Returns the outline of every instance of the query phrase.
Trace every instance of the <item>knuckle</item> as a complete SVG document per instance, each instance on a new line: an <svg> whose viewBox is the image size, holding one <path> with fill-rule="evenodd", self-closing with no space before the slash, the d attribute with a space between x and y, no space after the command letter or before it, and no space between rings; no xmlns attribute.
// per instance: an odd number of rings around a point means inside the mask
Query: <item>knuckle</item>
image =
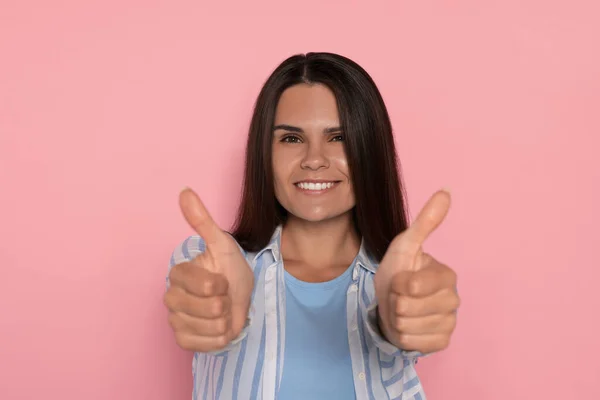
<svg viewBox="0 0 600 400"><path fill-rule="evenodd" d="M181 270L183 266L181 265L184 263L180 263L172 266L169 272L169 277L171 277L179 273L180 273Z"/></svg>
<svg viewBox="0 0 600 400"><path fill-rule="evenodd" d="M172 311L175 311L179 306L181 302L178 295L174 292L171 292L165 295L165 305L166 303L168 309Z"/></svg>
<svg viewBox="0 0 600 400"><path fill-rule="evenodd" d="M171 287L178 285L178 279L177 279L180 274L180 266L178 265L174 265L170 270L168 274L168 280L170 284Z"/></svg>
<svg viewBox="0 0 600 400"><path fill-rule="evenodd" d="M170 325L175 332L183 332L186 330L187 326L186 322L184 321L178 313L172 312L168 315L168 320Z"/></svg>
<svg viewBox="0 0 600 400"><path fill-rule="evenodd" d="M206 278L202 280L201 285L201 289L203 294L207 295L211 295L214 291L215 283L213 279L208 277L204 277Z"/></svg>
<svg viewBox="0 0 600 400"><path fill-rule="evenodd" d="M401 348L405 349L410 347L412 342L409 335L405 334L399 334L398 337L398 342Z"/></svg>
<svg viewBox="0 0 600 400"><path fill-rule="evenodd" d="M228 328L228 322L226 318L220 318L215 320L215 327L216 333L220 335L224 335L227 332Z"/></svg>
<svg viewBox="0 0 600 400"><path fill-rule="evenodd" d="M399 315L400 315L401 309L401 300L399 296L392 300L390 307L394 314Z"/></svg>
<svg viewBox="0 0 600 400"><path fill-rule="evenodd" d="M225 334L218 336L215 339L215 344L218 350L219 349L226 347L229 343L229 338Z"/></svg>
<svg viewBox="0 0 600 400"><path fill-rule="evenodd" d="M173 266L169 272L168 279L171 287L180 287L184 289L186 282L193 281L191 274L195 269L189 267L192 265L188 262L183 262L174 266Z"/></svg>
<svg viewBox="0 0 600 400"><path fill-rule="evenodd" d="M188 336L187 335L180 332L176 332L175 335L176 342L179 347L185 350L192 350L192 346Z"/></svg>
<svg viewBox="0 0 600 400"><path fill-rule="evenodd" d="M172 267L170 272L170 276L179 276L186 273L188 271L189 267L189 262L185 261L181 262L182 263L177 264Z"/></svg>
<svg viewBox="0 0 600 400"><path fill-rule="evenodd" d="M408 287L409 293L412 295L416 296L420 294L422 292L423 288L423 284L422 279L419 278L419 276L415 276L409 280Z"/></svg>
<svg viewBox="0 0 600 400"><path fill-rule="evenodd" d="M163 303L170 311L173 307L173 298L172 300L173 292L171 288L164 294L163 299Z"/></svg>
<svg viewBox="0 0 600 400"><path fill-rule="evenodd" d="M410 301L406 297L400 296L397 300L395 309L396 313L397 314L401 316L408 316L410 312L411 306Z"/></svg>
<svg viewBox="0 0 600 400"><path fill-rule="evenodd" d="M203 321L202 319L194 318L196 317L191 317L188 322L186 327L189 331L195 335L199 335L202 336L206 329L206 325Z"/></svg>
<svg viewBox="0 0 600 400"><path fill-rule="evenodd" d="M449 292L444 293L444 295L439 297L439 302L443 304L443 308L448 312L456 312L460 305L460 299L457 294L453 291L451 291Z"/></svg>
<svg viewBox="0 0 600 400"><path fill-rule="evenodd" d="M219 297L216 297L211 300L210 307L209 306L211 315L217 317L222 315L224 311L224 303L223 299Z"/></svg>
<svg viewBox="0 0 600 400"><path fill-rule="evenodd" d="M407 319L402 317L397 317L395 321L395 327L397 331L401 332L407 329Z"/></svg>

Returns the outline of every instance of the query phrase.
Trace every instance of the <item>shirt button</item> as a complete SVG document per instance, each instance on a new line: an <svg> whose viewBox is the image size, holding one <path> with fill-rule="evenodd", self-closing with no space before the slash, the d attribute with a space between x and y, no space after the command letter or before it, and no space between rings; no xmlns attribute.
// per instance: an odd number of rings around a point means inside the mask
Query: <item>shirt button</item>
<svg viewBox="0 0 600 400"><path fill-rule="evenodd" d="M358 328L356 324L354 324L351 326L351 330L353 331L356 331Z"/></svg>
<svg viewBox="0 0 600 400"><path fill-rule="evenodd" d="M361 380L365 380L365 376L364 372L362 372L358 374L358 378Z"/></svg>
<svg viewBox="0 0 600 400"><path fill-rule="evenodd" d="M350 290L350 292L356 292L358 289L357 285L353 284L355 285L351 285Z"/></svg>

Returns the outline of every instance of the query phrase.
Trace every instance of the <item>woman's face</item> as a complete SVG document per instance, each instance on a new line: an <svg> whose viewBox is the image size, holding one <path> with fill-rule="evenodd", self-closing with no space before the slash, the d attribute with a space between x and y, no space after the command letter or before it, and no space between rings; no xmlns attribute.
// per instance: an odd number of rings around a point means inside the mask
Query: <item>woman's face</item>
<svg viewBox="0 0 600 400"><path fill-rule="evenodd" d="M290 213L296 217L307 221L316 222L334 218L347 214L355 206L355 198L343 142L345 134L341 131L335 95L324 85L297 84L284 91L277 106L273 134L273 167L275 183L275 195L280 204Z"/></svg>

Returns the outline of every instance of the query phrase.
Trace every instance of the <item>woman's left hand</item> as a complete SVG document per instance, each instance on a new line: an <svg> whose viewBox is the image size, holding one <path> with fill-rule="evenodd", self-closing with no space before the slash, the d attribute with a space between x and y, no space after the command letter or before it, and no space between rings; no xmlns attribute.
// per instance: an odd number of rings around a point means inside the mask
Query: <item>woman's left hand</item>
<svg viewBox="0 0 600 400"><path fill-rule="evenodd" d="M456 288L457 275L453 270L422 251L423 242L442 222L450 207L450 194L444 190L434 194L423 208L411 226L392 241L378 268L374 278L375 291L378 304L378 316L379 326L386 339L397 347L409 351L413 350L425 353L430 353L444 349L449 345L451 336L456 326L456 314L460 301Z"/></svg>

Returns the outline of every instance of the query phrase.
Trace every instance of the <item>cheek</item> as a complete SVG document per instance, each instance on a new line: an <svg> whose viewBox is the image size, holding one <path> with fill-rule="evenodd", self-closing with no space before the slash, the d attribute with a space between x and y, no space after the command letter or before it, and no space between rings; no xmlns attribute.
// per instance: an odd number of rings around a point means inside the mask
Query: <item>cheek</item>
<svg viewBox="0 0 600 400"><path fill-rule="evenodd" d="M291 174L293 170L292 165L292 155L287 153L281 149L277 149L275 148L272 155L273 171L274 183L275 189L275 193L277 197L285 191L286 187L289 183L291 178Z"/></svg>
<svg viewBox="0 0 600 400"><path fill-rule="evenodd" d="M337 170L341 172L347 179L348 187L351 193L348 199L353 206L355 203L354 189L350 174L347 158L344 151L342 150L337 153L331 158L332 162Z"/></svg>
<svg viewBox="0 0 600 400"><path fill-rule="evenodd" d="M350 174L349 175L349 170L347 158L344 149L340 145L340 148L333 152L330 156L331 163L334 165L336 169L349 178Z"/></svg>
<svg viewBox="0 0 600 400"><path fill-rule="evenodd" d="M273 169L274 187L275 195L278 200L280 200L281 192L282 194L283 187L280 175L281 171L279 169L275 168Z"/></svg>
<svg viewBox="0 0 600 400"><path fill-rule="evenodd" d="M282 196L285 192L285 179L284 179L276 174L274 174L274 189L276 198L280 201Z"/></svg>
<svg viewBox="0 0 600 400"><path fill-rule="evenodd" d="M274 143L274 147L272 153L272 163L273 175L276 182L279 181L282 174L282 171L284 167L283 162L284 157L283 159L280 149L279 151Z"/></svg>

